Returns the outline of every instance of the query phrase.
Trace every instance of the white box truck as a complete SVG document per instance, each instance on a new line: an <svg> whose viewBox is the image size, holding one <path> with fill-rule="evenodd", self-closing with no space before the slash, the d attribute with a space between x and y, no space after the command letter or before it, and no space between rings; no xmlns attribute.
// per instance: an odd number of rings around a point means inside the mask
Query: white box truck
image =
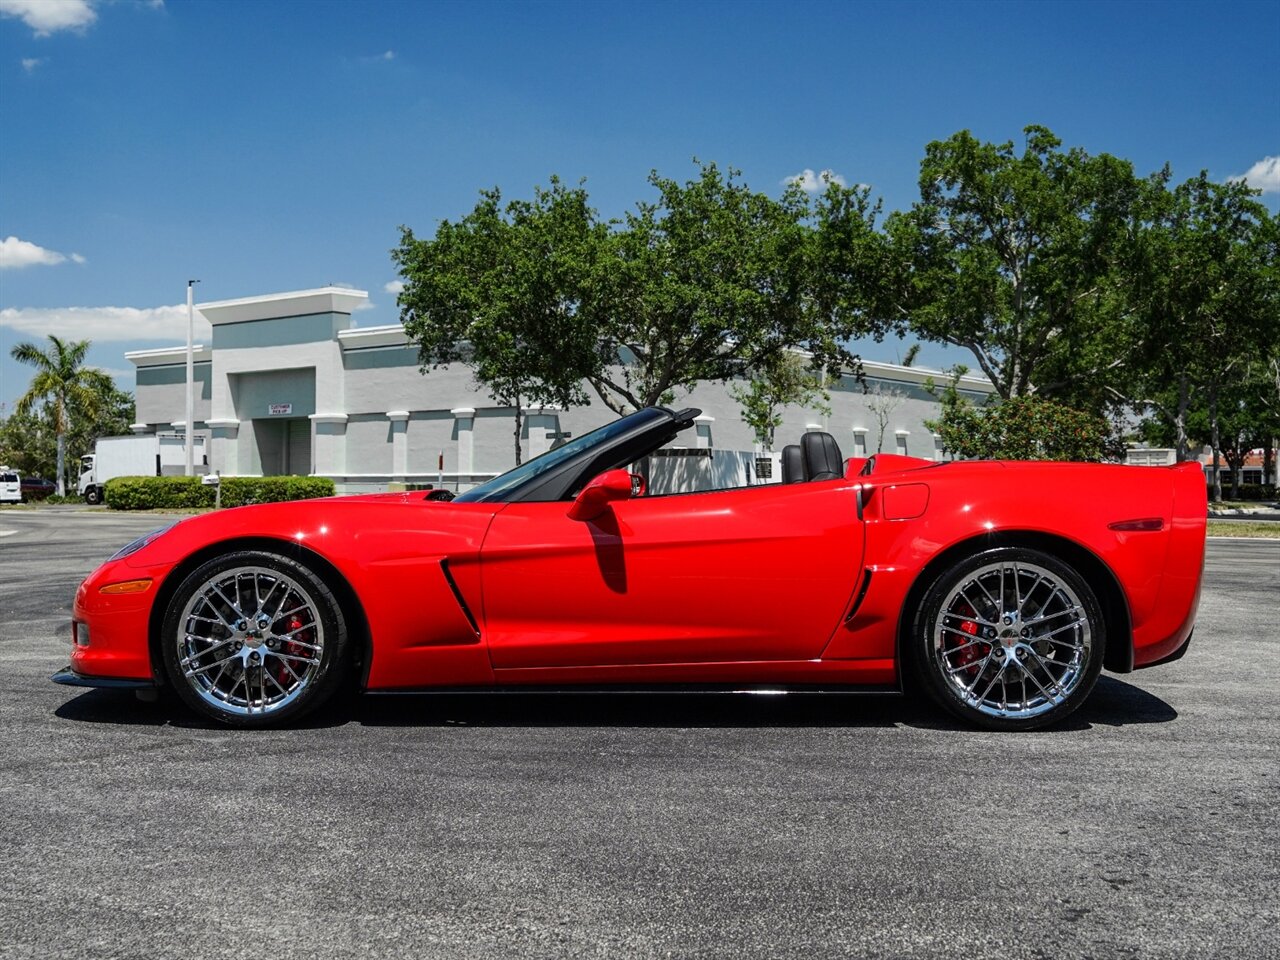
<svg viewBox="0 0 1280 960"><path fill-rule="evenodd" d="M180 435L148 434L100 438L95 442L95 452L82 457L78 493L87 503L96 504L102 501L106 481L121 476L182 476L185 472L185 453L184 438ZM194 465L197 477L207 472L207 461L203 438L197 436L194 443Z"/></svg>

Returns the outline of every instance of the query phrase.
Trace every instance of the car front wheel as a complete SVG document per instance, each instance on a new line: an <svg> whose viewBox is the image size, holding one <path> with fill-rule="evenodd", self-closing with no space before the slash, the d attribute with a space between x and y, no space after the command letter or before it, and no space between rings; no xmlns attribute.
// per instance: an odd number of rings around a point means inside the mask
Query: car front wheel
<svg viewBox="0 0 1280 960"><path fill-rule="evenodd" d="M1103 660L1106 635L1100 604L1088 583L1070 565L1042 551L1022 548L997 548L965 558L940 575L929 588L914 623L912 660L923 687L940 706L981 727L1005 730L1034 729L1062 719L1079 707L1095 685Z"/></svg>
<svg viewBox="0 0 1280 960"><path fill-rule="evenodd" d="M342 609L331 591L310 569L295 560L266 551L242 551L214 558L193 571L178 588L169 605L162 628L161 650L166 676L183 701L199 713L236 727L262 726L307 714L330 697L339 684L346 659L348 633Z"/></svg>

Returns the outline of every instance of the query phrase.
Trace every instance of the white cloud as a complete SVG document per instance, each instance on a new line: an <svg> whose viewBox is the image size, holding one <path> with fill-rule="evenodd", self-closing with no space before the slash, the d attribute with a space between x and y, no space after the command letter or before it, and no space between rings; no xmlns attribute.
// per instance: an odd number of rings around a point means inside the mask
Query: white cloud
<svg viewBox="0 0 1280 960"><path fill-rule="evenodd" d="M1280 156L1267 156L1254 164L1244 174L1229 178L1233 181L1245 181L1252 187L1259 190L1263 193L1280 193Z"/></svg>
<svg viewBox="0 0 1280 960"><path fill-rule="evenodd" d="M384 284L384 292L397 295L403 291L405 284L399 280L394 280Z"/></svg>
<svg viewBox="0 0 1280 960"><path fill-rule="evenodd" d="M21 58L21 65L25 72L30 73L34 72L41 65L46 62L45 58Z"/></svg>
<svg viewBox="0 0 1280 960"><path fill-rule="evenodd" d="M387 50L381 55L381 59L388 61L395 59L395 53L391 50Z"/></svg>
<svg viewBox="0 0 1280 960"><path fill-rule="evenodd" d="M36 37L46 37L59 30L83 30L96 21L97 15L91 0L0 0L0 16L18 18L33 30Z"/></svg>
<svg viewBox="0 0 1280 960"><path fill-rule="evenodd" d="M841 186L848 186L845 178L830 169L825 169L817 173L812 169L806 168L800 173L784 179L783 185L797 184L804 192L812 193L824 190L830 181Z"/></svg>
<svg viewBox="0 0 1280 960"><path fill-rule="evenodd" d="M42 337L52 334L73 339L88 339L95 342L114 341L173 341L185 343L187 326L186 304L148 308L118 307L0 308L0 326L31 336ZM195 318L195 334L197 341L209 342L212 327L197 311Z"/></svg>
<svg viewBox="0 0 1280 960"><path fill-rule="evenodd" d="M14 236L10 236L0 241L0 269L19 269L35 265L57 265L69 259L78 264L86 263L86 259L78 253L72 253L69 257L61 253L18 238Z"/></svg>

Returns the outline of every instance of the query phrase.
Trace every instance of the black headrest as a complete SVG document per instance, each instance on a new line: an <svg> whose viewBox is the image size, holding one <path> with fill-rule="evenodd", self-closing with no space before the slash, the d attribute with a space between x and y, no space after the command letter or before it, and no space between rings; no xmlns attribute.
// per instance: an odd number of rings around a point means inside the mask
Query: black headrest
<svg viewBox="0 0 1280 960"><path fill-rule="evenodd" d="M844 460L837 443L830 434L821 432L807 432L801 438L801 444L808 480L814 481L838 479L844 476Z"/></svg>
<svg viewBox="0 0 1280 960"><path fill-rule="evenodd" d="M802 450L798 443L784 446L781 455L781 470L783 483L793 483L804 482L807 478Z"/></svg>

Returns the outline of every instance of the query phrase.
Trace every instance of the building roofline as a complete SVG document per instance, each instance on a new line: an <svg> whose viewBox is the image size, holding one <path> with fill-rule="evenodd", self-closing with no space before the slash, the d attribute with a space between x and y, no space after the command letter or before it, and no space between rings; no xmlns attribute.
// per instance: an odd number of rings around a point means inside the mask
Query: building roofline
<svg viewBox="0 0 1280 960"><path fill-rule="evenodd" d="M318 288L195 304L195 310L200 312L212 325L324 313L350 314L368 301L368 291L330 285Z"/></svg>
<svg viewBox="0 0 1280 960"><path fill-rule="evenodd" d="M185 362L186 346L155 348L127 352L123 355L137 367L164 365L180 362ZM212 358L212 349L202 344L195 344L193 348L194 362L210 362Z"/></svg>

